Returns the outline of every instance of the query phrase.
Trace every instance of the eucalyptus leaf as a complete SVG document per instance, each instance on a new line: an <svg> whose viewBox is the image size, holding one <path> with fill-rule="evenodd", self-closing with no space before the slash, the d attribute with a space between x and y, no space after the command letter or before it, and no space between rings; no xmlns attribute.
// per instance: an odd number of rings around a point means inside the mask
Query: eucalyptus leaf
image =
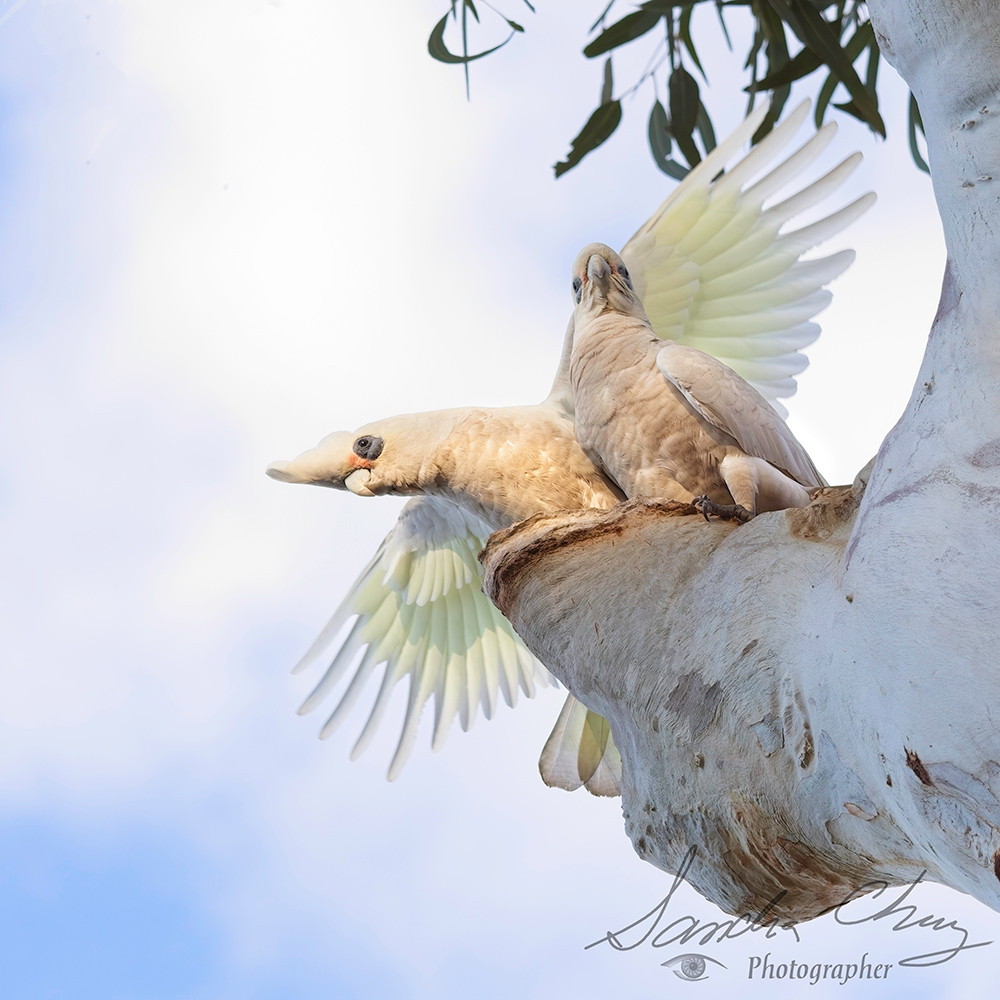
<svg viewBox="0 0 1000 1000"><path fill-rule="evenodd" d="M756 82L756 91L767 90L793 83L815 71L823 64L819 57L809 49L803 48L796 56L787 62L780 68L762 78ZM747 87L743 90L748 93L751 88Z"/></svg>
<svg viewBox="0 0 1000 1000"><path fill-rule="evenodd" d="M618 126L622 118L621 103L616 100L602 104L594 111L581 131L572 141L571 150L566 159L554 165L556 179L575 166L588 154L608 139Z"/></svg>
<svg viewBox="0 0 1000 1000"><path fill-rule="evenodd" d="M878 110L877 100L873 99L862 83L830 22L826 21L815 7L806 0L767 0L768 4L788 25L799 40L816 54L846 88L860 111L866 124L880 135L885 135L885 127Z"/></svg>
<svg viewBox="0 0 1000 1000"><path fill-rule="evenodd" d="M908 107L908 136L911 155L917 167L925 173L930 173L929 165L920 150L917 138L917 131L924 132L922 120L916 99L911 92Z"/></svg>
<svg viewBox="0 0 1000 1000"><path fill-rule="evenodd" d="M491 54L506 45L514 36L514 31L504 41L493 47L477 53L459 55L451 52L444 43L444 34L449 14L446 14L438 23L432 31L428 41L428 50L430 55L439 62L450 64L465 64Z"/></svg>
<svg viewBox="0 0 1000 1000"><path fill-rule="evenodd" d="M661 162L668 159L672 151L672 143L667 113L660 101L656 99L651 110L648 126L648 140L654 160L662 170Z"/></svg>
<svg viewBox="0 0 1000 1000"><path fill-rule="evenodd" d="M691 33L691 18L693 11L693 7L689 7L682 11L678 26L678 37L688 52L692 61L707 84L707 76L698 56Z"/></svg>
<svg viewBox="0 0 1000 1000"><path fill-rule="evenodd" d="M609 56L605 62L604 69L603 83L601 97L601 104L605 104L611 101L613 96L613 74L611 57Z"/></svg>
<svg viewBox="0 0 1000 1000"><path fill-rule="evenodd" d="M682 135L690 136L693 132L696 124L700 101L699 87L695 78L682 67L678 67L670 75L668 84L671 130L675 137Z"/></svg>
<svg viewBox="0 0 1000 1000"><path fill-rule="evenodd" d="M609 27L583 49L583 54L590 59L639 38L653 28L661 19L661 13L643 10L639 10L627 15Z"/></svg>
<svg viewBox="0 0 1000 1000"><path fill-rule="evenodd" d="M706 154L709 153L716 147L717 143L713 125L707 109L703 102L701 101L698 116L696 122L696 128L701 138Z"/></svg>

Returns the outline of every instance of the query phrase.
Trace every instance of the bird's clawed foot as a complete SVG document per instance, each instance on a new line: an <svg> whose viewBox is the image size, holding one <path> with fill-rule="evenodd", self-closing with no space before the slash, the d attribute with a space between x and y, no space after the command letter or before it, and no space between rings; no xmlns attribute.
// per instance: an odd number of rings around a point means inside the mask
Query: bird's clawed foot
<svg viewBox="0 0 1000 1000"><path fill-rule="evenodd" d="M698 509L708 522L710 514L721 519L735 520L741 523L747 523L754 515L740 504L724 505L718 504L711 500L703 494L692 501L692 505Z"/></svg>

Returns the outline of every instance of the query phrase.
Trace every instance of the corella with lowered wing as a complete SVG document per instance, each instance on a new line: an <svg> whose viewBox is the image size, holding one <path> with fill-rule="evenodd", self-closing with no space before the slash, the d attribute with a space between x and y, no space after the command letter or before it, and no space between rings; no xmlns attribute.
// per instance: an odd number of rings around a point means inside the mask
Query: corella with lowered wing
<svg viewBox="0 0 1000 1000"><path fill-rule="evenodd" d="M500 694L512 706L519 689L529 696L550 677L481 590L481 570L477 556L489 534L539 512L586 507L610 508L624 497L584 454L575 437L565 381L560 375L545 401L531 406L456 409L390 417L350 432L334 433L293 461L272 463L267 473L278 480L347 489L359 496L418 494L404 508L397 524L296 670L304 669L326 653L347 620L356 615L354 626L299 712L309 712L342 677L360 650L365 650L344 695L320 733L327 737L347 714L378 663L387 664L371 715L351 754L354 758L370 742L396 682L410 676L408 704L401 737L389 769L390 780L397 776L412 747L423 705L433 695L436 707L432 747L439 748L456 713L467 730L479 707L491 718ZM617 794L620 765L607 722L569 697L541 759L541 771L547 783L574 788L584 784L595 794Z"/></svg>
<svg viewBox="0 0 1000 1000"><path fill-rule="evenodd" d="M456 713L466 729L480 708L490 718L501 694L512 705L519 688L529 695L548 675L482 593L477 553L490 532L535 513L585 506L608 507L622 499L623 491L586 455L576 439L570 362L576 347L572 318L553 388L546 400L534 406L439 411L394 417L330 437L292 461L275 463L267 471L275 479L345 489L362 496L392 494L412 496L395 526L297 670L328 657L329 665L300 711L312 709L353 669L351 679L320 735L326 736L344 719L379 665L385 665L373 709L351 756L368 745L397 682L409 677L408 708L388 777L397 776L415 740L421 710L432 696L435 707L433 746L440 746ZM721 356L773 402L796 391L794 377L808 362L798 351L816 338L820 328L809 320L830 300L823 286L851 264L851 250L803 264L801 254L839 231L869 206L870 195L797 232L778 233L783 224L834 191L861 159L857 153L773 210L763 209L763 198L794 180L825 147L836 129L828 124L785 160L778 159L808 110L803 105L727 173L717 177L755 131L767 109L759 109L691 174L621 251L632 284L647 304L654 333L680 343L693 343ZM550 785L616 794L621 765L606 722L569 696L542 754L540 771ZM750 319L719 324L713 319L738 294ZM767 167L764 178L744 192L748 161L754 174ZM343 641L338 637L353 617L354 624Z"/></svg>

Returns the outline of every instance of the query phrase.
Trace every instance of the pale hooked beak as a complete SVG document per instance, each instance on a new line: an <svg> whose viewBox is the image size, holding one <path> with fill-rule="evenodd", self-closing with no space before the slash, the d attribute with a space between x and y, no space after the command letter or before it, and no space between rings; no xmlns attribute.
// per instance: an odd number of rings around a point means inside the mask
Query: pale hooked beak
<svg viewBox="0 0 1000 1000"><path fill-rule="evenodd" d="M361 468L352 472L345 478L344 483L349 491L358 496L371 497L376 495L369 490L367 485L372 476L371 470Z"/></svg>
<svg viewBox="0 0 1000 1000"><path fill-rule="evenodd" d="M587 265L587 275L590 280L601 284L611 273L610 266L603 256L599 254L593 254L589 259Z"/></svg>

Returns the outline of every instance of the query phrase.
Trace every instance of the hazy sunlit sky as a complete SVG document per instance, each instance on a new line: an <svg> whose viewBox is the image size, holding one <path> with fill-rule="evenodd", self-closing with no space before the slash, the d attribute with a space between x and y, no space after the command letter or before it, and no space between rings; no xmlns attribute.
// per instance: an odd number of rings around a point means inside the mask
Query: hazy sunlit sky
<svg viewBox="0 0 1000 1000"><path fill-rule="evenodd" d="M3 692L0 702L0 997L9 998L652 997L699 989L703 995L801 996L801 986L746 981L749 954L820 962L892 961L955 944L956 932L893 931L882 922L841 928L829 918L800 928L801 940L733 941L700 950L729 967L695 988L659 965L684 947L616 952L583 946L649 911L669 890L670 878L633 855L618 802L544 788L535 763L564 696L551 690L429 752L429 722L400 780L383 780L396 736L393 719L358 764L345 759L366 712L325 743L314 738L323 718L294 714L315 678L288 674L395 519L400 503L273 483L262 471L332 432L398 411L540 400L552 378L570 305L567 272L577 249L593 239L621 246L675 184L655 169L644 146L650 89L627 101L621 135L556 183L550 170L597 102L601 68L578 55L604 2L582 4L571 31L556 14L567 2L504 8L529 30L500 54L473 65L470 103L459 70L430 60L425 39L447 3L183 0L155 3L18 0L0 5L0 351ZM936 303L944 257L930 182L911 165L905 142L905 88L885 69L886 144L847 122L825 161L829 166L859 147L867 157L841 198L876 189L880 202L832 247L856 246L858 263L840 280L791 409L791 424L830 482L847 482L874 453L906 402ZM952 890L920 885L908 901L968 928L969 943L998 939L932 969L895 968L864 995L922 997L993 995L1000 917ZM710 100L722 135L739 122L744 107L720 60ZM720 912L683 886L670 905L707 922ZM705 11L704 45L722 47L713 12ZM809 987L814 997L841 996L839 985Z"/></svg>

